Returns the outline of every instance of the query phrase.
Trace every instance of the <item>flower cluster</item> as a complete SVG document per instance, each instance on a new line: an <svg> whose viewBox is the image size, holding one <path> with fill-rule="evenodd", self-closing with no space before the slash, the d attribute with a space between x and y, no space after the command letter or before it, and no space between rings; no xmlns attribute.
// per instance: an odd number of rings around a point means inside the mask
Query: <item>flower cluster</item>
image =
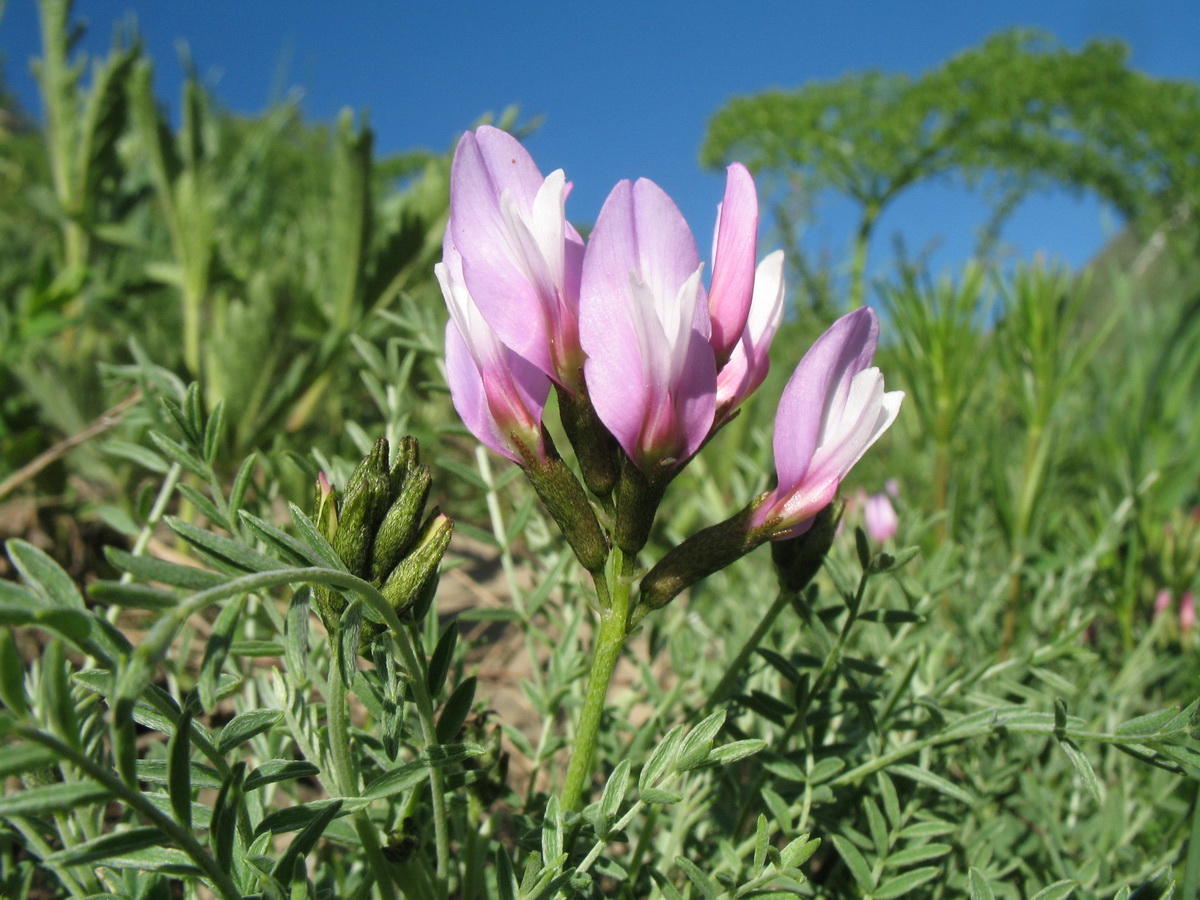
<svg viewBox="0 0 1200 900"><path fill-rule="evenodd" d="M522 466L589 571L603 566L610 542L629 555L643 547L661 494L670 480L766 378L769 348L783 315L783 253L776 250L757 263L758 202L752 177L743 165L731 164L716 221L708 283L695 239L674 202L651 180L622 181L609 193L586 243L563 215L570 186L561 170L544 177L516 138L486 125L462 137L452 167L450 216L437 275L451 315L446 334L447 375L454 403L468 428L484 444ZM841 318L807 353L783 392L776 419L774 445L778 485L722 526L720 559L735 558L765 540L782 540L803 534L833 498L843 477L895 418L903 394L883 391L883 377L870 364L879 334L875 314L864 307ZM551 388L557 392L566 432L577 452L584 482L602 508L612 512L601 529L581 485L561 462L542 423ZM691 569L670 583L695 582Z"/></svg>
<svg viewBox="0 0 1200 900"><path fill-rule="evenodd" d="M454 523L436 507L426 514L425 510L431 487L430 467L421 464L417 439L407 436L401 439L394 462L389 465L390 444L382 437L349 477L340 496L323 474L319 475L313 520L350 573L376 585L398 615L425 608L432 598L440 563L449 543ZM316 585L313 594L314 603L330 636L337 634L347 604L340 592L324 585ZM362 633L364 649L383 631L376 622L367 622Z"/></svg>

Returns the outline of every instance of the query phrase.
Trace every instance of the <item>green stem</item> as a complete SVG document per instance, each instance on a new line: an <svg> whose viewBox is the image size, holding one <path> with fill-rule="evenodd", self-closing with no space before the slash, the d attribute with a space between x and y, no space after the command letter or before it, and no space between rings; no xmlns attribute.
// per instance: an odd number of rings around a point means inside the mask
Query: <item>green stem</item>
<svg viewBox="0 0 1200 900"><path fill-rule="evenodd" d="M403 658L403 663L409 674L409 686L412 691L424 742L428 748L437 744L436 723L432 699L427 688L425 666L421 664L409 634L405 628L392 629L393 644ZM440 766L431 765L429 771L437 859L436 870L439 886L444 897L447 891L450 859L450 845L443 776Z"/></svg>
<svg viewBox="0 0 1200 900"><path fill-rule="evenodd" d="M600 611L600 627L594 643L592 663L574 745L560 797L560 808L564 811L574 811L579 807L585 785L592 777L592 759L612 675L627 635L632 567L635 560L625 558L619 548L613 548L613 583L610 593L611 604ZM598 593L603 579L596 578Z"/></svg>
<svg viewBox="0 0 1200 900"><path fill-rule="evenodd" d="M336 658L331 653L326 699L330 756L335 784L339 793L344 797L351 798L359 796L358 782L350 754L350 734L347 689Z"/></svg>
<svg viewBox="0 0 1200 900"><path fill-rule="evenodd" d="M336 657L331 656L326 699L329 747L333 779L338 792L344 797L353 798L359 795L358 777L350 751L350 724L347 691ZM389 864L382 854L375 827L371 822L366 810L358 810L353 817L355 828L364 846L364 851L382 897L390 899L396 896L394 883L391 876Z"/></svg>

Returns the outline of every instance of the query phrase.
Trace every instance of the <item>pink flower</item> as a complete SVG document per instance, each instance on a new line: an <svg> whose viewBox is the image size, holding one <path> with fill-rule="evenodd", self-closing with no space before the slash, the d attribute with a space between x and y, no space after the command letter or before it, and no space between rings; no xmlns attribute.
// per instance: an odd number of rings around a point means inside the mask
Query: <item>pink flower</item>
<svg viewBox="0 0 1200 900"><path fill-rule="evenodd" d="M635 183L620 181L606 200L590 237L583 265L580 294L580 331L588 391L598 416L632 460L646 473L679 466L697 451L714 422L717 366L709 339L711 326L695 241L679 210L667 195L651 181L642 178Z"/></svg>
<svg viewBox="0 0 1200 900"><path fill-rule="evenodd" d="M1158 592L1155 599L1153 619L1157 620L1170 609L1172 601L1171 593L1166 588L1162 588Z"/></svg>
<svg viewBox="0 0 1200 900"><path fill-rule="evenodd" d="M1179 615L1179 624L1181 632L1186 635L1192 631L1196 624L1197 613L1194 595L1191 591L1185 591L1181 597Z"/></svg>
<svg viewBox="0 0 1200 900"><path fill-rule="evenodd" d="M585 243L564 218L565 197L570 190L561 169L544 178L530 156L515 138L499 129L483 125L474 132L466 132L458 143L452 167L450 215L444 245L444 257L454 250L461 256L461 281L481 314L504 344L568 389L577 389L583 358L578 331L579 282Z"/></svg>
<svg viewBox="0 0 1200 900"><path fill-rule="evenodd" d="M550 390L550 381L543 372L505 346L482 316L463 280L461 257L452 246L446 246L442 263L435 265L435 271L450 313L446 331L446 370L453 403L468 428L483 444L524 466L534 458L545 461L541 424L543 409Z"/></svg>
<svg viewBox="0 0 1200 900"><path fill-rule="evenodd" d="M812 518L834 498L841 480L895 419L904 393L884 391L884 379L877 368L869 366L878 341L878 319L870 308L864 306L840 318L809 349L783 391L775 420L774 451L778 484L757 507L751 519L752 527L769 527L775 540L801 535L810 527Z"/></svg>
<svg viewBox="0 0 1200 900"><path fill-rule="evenodd" d="M864 512L865 527L869 536L875 541L881 543L887 541L897 533L899 521L897 514L886 493L877 493L870 496L866 502Z"/></svg>

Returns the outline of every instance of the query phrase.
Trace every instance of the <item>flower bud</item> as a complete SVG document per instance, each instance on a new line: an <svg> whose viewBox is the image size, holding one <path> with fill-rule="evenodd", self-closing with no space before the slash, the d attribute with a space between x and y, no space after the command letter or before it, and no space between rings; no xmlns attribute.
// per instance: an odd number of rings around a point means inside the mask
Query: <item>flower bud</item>
<svg viewBox="0 0 1200 900"><path fill-rule="evenodd" d="M390 488L390 494L393 498L398 497L407 478L415 471L419 464L419 445L417 439L409 435L405 435L400 439L396 453L396 460L389 474Z"/></svg>
<svg viewBox="0 0 1200 900"><path fill-rule="evenodd" d="M361 578L369 579L375 533L390 505L390 476L387 464L389 447L386 439L380 439L370 453L357 467L347 483L342 504L338 512L338 527L331 544L351 573Z"/></svg>
<svg viewBox="0 0 1200 900"><path fill-rule="evenodd" d="M384 580L396 566L418 536L425 504L430 491L432 480L428 466L420 466L411 472L400 488L398 494L379 527L374 540L371 571L372 579L378 581Z"/></svg>
<svg viewBox="0 0 1200 900"><path fill-rule="evenodd" d="M408 609L424 594L437 575L441 560L449 544L454 522L435 508L423 529L418 543L395 567L380 590L398 614Z"/></svg>
<svg viewBox="0 0 1200 900"><path fill-rule="evenodd" d="M349 478L340 499L323 474L319 477L314 520L351 573L378 586L398 612L427 597L431 599L438 565L449 541L452 523L436 511L421 523L431 484L429 468L419 464L419 447L415 438L405 436L398 445L396 463L388 467L389 444L381 438ZM346 601L341 592L319 584L313 590L314 603L331 637L339 633ZM380 624L368 622L364 627L361 646L366 648L383 629Z"/></svg>

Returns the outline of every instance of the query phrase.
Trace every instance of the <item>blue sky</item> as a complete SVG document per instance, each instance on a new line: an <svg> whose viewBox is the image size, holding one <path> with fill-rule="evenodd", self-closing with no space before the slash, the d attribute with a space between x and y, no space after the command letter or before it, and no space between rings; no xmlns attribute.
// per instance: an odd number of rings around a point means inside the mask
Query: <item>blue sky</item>
<svg viewBox="0 0 1200 900"><path fill-rule="evenodd" d="M680 0L583 3L564 0L517 2L321 2L291 0L77 0L75 15L89 25L82 49L97 55L108 51L115 24L136 20L156 65L157 94L174 108L182 71L176 47L185 41L196 64L225 106L239 112L257 112L294 87L303 93L303 109L312 118L329 119L345 106L368 111L382 152L421 146L442 150L484 113L517 104L525 117L542 116L542 125L526 144L545 173L561 167L575 184L567 214L575 221L592 221L613 184L620 178L649 176L675 198L698 236L702 256L707 256L722 176L701 170L696 159L708 117L729 98L773 87L789 87L869 68L918 74L1006 26L1025 25L1046 28L1072 49L1095 37L1119 38L1131 45L1133 66L1154 76L1200 80L1200 5L1193 0L969 3L927 0L772 0L714 3ZM913 250L941 240L934 266L953 267L967 259L986 210L976 198L932 187L904 196L882 220L874 255L875 272L884 270L896 231ZM1002 236L1022 257L1040 251L1078 266L1087 260L1121 223L1092 199L1035 197L1020 208ZM0 28L6 82L31 111L39 110L28 61L40 51L34 0L8 0ZM826 205L808 243L840 258L848 244L849 218L837 205Z"/></svg>

